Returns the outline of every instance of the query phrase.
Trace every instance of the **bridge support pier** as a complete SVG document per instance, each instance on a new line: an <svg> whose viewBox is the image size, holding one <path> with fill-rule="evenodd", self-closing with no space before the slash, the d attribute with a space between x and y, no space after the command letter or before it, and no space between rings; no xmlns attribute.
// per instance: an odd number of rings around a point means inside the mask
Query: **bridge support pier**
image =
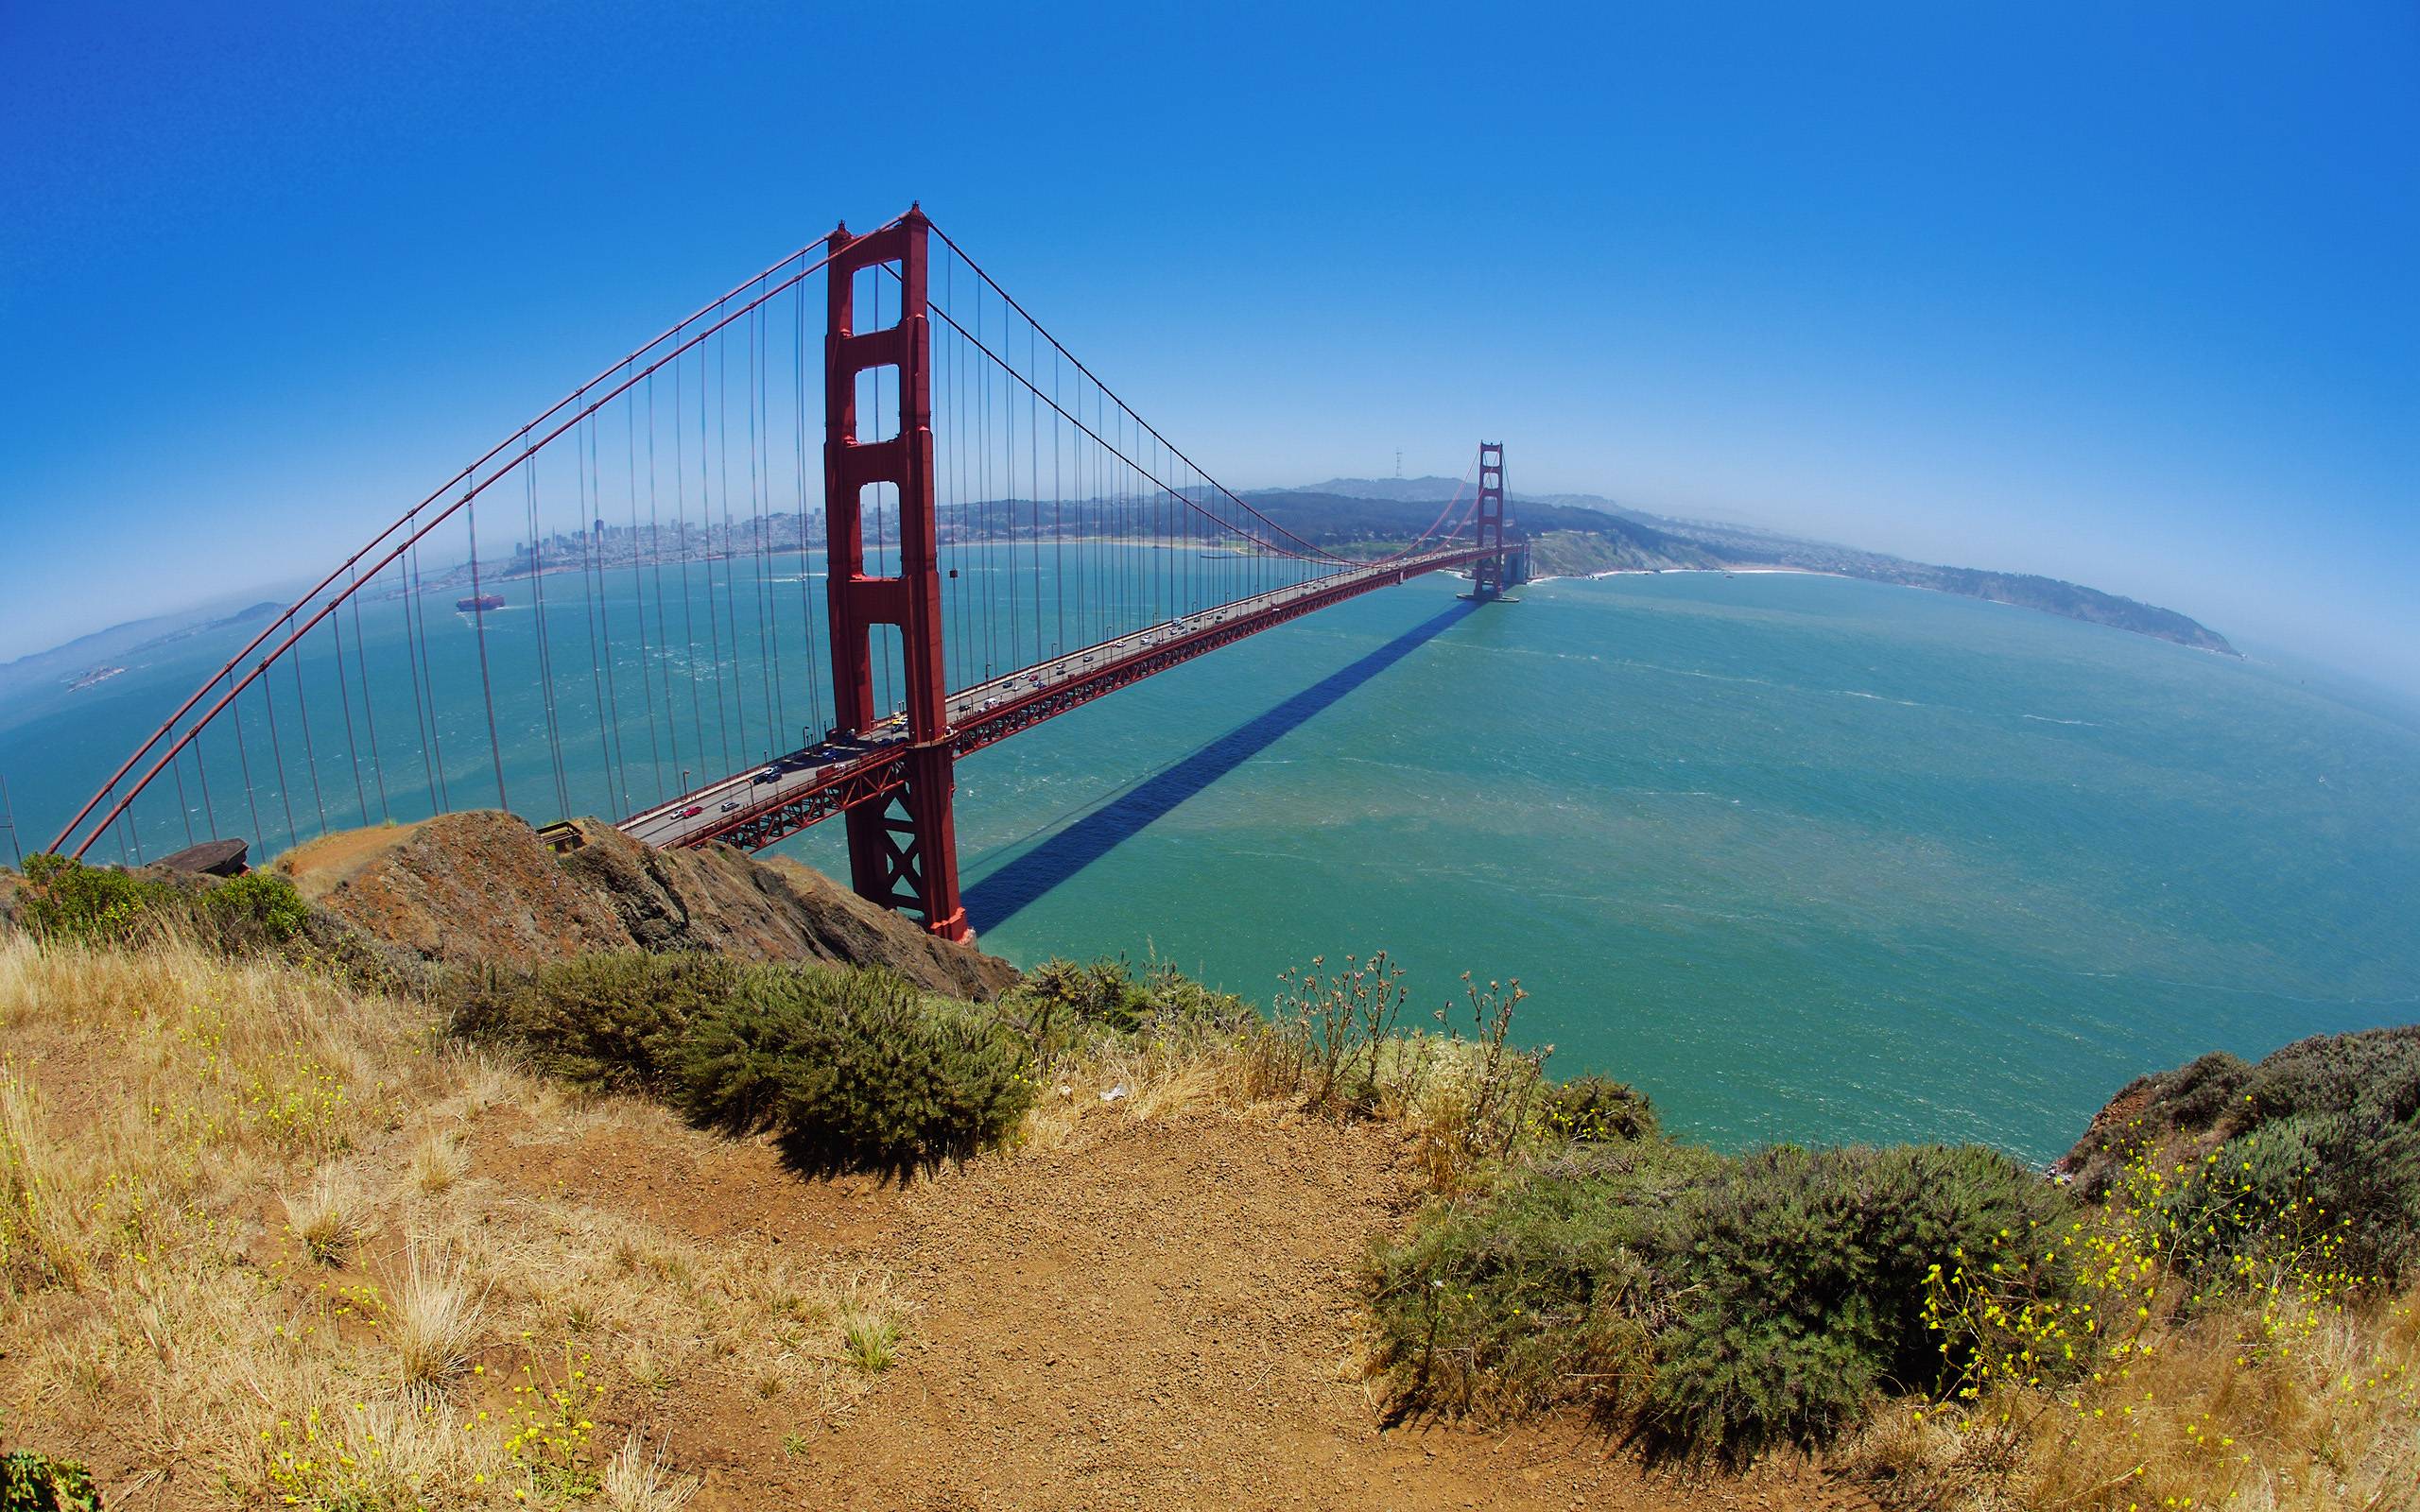
<svg viewBox="0 0 2420 1512"><path fill-rule="evenodd" d="M862 735L876 724L872 646L878 627L897 627L903 647L909 746L908 782L885 801L851 808L845 819L853 887L864 898L918 916L930 932L957 941L970 936L959 897L954 833L954 765L947 707L935 507L926 267L929 221L913 207L898 223L859 238L838 226L830 238L826 381L825 505L828 539L827 596L835 695L841 734ZM897 490L900 567L896 576L867 576L863 513L865 490L888 482ZM861 443L857 432L856 395L858 374L888 368L896 371L898 435ZM854 296L856 272L896 264L901 313L896 324L859 335L855 326Z"/></svg>

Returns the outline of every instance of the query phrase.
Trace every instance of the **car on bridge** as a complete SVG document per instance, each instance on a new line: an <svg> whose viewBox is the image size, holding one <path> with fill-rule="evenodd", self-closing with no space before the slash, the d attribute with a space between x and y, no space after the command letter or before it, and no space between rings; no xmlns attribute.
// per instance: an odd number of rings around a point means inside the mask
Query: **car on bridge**
<svg viewBox="0 0 2420 1512"><path fill-rule="evenodd" d="M682 810L678 816L684 818L695 817L703 814L704 810L702 804L692 804Z"/></svg>

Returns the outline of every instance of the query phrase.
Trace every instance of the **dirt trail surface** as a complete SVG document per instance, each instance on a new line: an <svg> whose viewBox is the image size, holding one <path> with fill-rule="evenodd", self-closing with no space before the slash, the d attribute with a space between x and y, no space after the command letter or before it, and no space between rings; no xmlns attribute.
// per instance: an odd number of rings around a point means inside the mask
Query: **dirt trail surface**
<svg viewBox="0 0 2420 1512"><path fill-rule="evenodd" d="M580 1195L704 1240L749 1234L890 1270L916 1311L897 1364L856 1400L832 1404L762 1394L742 1381L686 1381L659 1406L678 1464L705 1477L696 1508L1007 1508L1582 1507L1646 1512L1699 1507L1846 1509L1872 1505L1856 1489L1776 1471L1690 1486L1655 1474L1585 1423L1564 1419L1500 1435L1436 1424L1380 1431L1377 1392L1361 1368L1354 1275L1372 1240L1406 1219L1413 1194L1385 1131L1201 1104L1156 1123L1112 1108L1089 1109L1055 1146L981 1161L907 1189L798 1180L756 1144L683 1160L634 1160L626 1131L510 1163L507 1180Z"/></svg>

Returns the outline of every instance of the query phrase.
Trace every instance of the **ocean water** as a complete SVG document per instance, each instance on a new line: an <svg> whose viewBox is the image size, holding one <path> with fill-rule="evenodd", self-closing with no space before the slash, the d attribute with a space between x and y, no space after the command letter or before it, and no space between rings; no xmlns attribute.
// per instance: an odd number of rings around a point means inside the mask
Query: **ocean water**
<svg viewBox="0 0 2420 1512"><path fill-rule="evenodd" d="M1156 956L1258 999L1286 966L1385 949L1409 971L1417 1021L1458 992L1461 972L1523 984L1516 1037L1553 1047L1557 1072L1604 1071L1648 1089L1674 1126L1718 1143L1969 1138L2048 1160L2127 1078L2221 1047L2254 1057L2304 1035L2420 1019L2420 736L2268 669L2005 607L1835 578L1669 574L1531 585L1518 603L1474 608L1439 578L1364 596L1149 680L972 757L959 767L959 834L968 908L986 947L1028 965L1052 954ZM49 691L0 707L0 765L30 849L233 644L223 632L155 649L97 688ZM280 708L287 782L233 783L233 747L204 747L214 795L146 817L153 850L196 822L281 844L294 832L427 809L409 702L376 708L391 791L352 782L333 672L305 667L315 740L305 755L293 704ZM685 692L715 669L726 674L740 760L808 717L804 629L772 635L790 679L781 692L737 649L630 644L645 587L616 580L622 676ZM568 804L586 812L651 799L680 770L630 719L605 731L587 724L588 659L558 679ZM431 678L451 691L436 736L452 802L493 801L467 625L432 615ZM539 702L525 679L498 686L508 782L526 812L558 807ZM403 682L401 612L372 605L351 649L382 687ZM536 620L526 608L491 616L491 653L507 663ZM829 870L838 867L838 832L812 831L782 848ZM797 595L819 561L771 561L766 587ZM550 586L557 646L587 622ZM758 583L741 563L735 601L750 602Z"/></svg>

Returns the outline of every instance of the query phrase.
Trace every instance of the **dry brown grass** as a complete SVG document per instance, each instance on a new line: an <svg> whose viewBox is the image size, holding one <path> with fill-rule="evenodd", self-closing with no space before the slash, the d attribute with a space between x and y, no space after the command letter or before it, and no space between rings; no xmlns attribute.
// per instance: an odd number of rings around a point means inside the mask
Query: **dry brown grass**
<svg viewBox="0 0 2420 1512"><path fill-rule="evenodd" d="M563 1194L531 1198L475 1172L484 1116L527 1109L513 1139L544 1142L660 1114L615 1099L570 1099L507 1062L445 1044L421 1005L356 993L292 967L229 962L172 944L124 954L0 942L0 1406L13 1440L91 1464L114 1509L340 1505L361 1509L552 1505L595 1492L615 1507L673 1509L695 1485L625 1430L674 1383L781 1370L808 1401L836 1411L863 1390L846 1319L905 1317L884 1277L829 1275L755 1238L702 1243ZM510 1386L527 1367L544 1374L576 1340L599 1398L581 1427L514 1444Z"/></svg>
<svg viewBox="0 0 2420 1512"><path fill-rule="evenodd" d="M1846 1461L1880 1477L1900 1504L1955 1512L2109 1512L2189 1506L2269 1512L2404 1512L2420 1504L2420 1289L2338 1311L2285 1297L2220 1308L2180 1325L2157 1324L2144 1335L2143 1361L2066 1390L1998 1388L1962 1411L1903 1407L1887 1412L1849 1450Z"/></svg>
<svg viewBox="0 0 2420 1512"><path fill-rule="evenodd" d="M1267 1112L1305 1108L1309 1086L1302 1051L1280 1030L1260 1023L1231 1032L1109 1041L1054 1062L1039 1073L1043 1091L1020 1132L1018 1146L1031 1153L1060 1150L1081 1138L1090 1113L1112 1109L1139 1122L1163 1122L1197 1108ZM1430 1193L1450 1194L1462 1188L1514 1145L1541 1134L1530 1113L1539 1068L1528 1059L1491 1061L1485 1042L1425 1032L1390 1038L1369 1061L1373 1098L1358 1113L1398 1130L1412 1166Z"/></svg>
<svg viewBox="0 0 2420 1512"><path fill-rule="evenodd" d="M696 1494L699 1483L695 1477L679 1474L667 1463L664 1446L660 1441L650 1451L643 1429L632 1428L610 1462L603 1476L602 1490L607 1504L619 1512L680 1512Z"/></svg>
<svg viewBox="0 0 2420 1512"><path fill-rule="evenodd" d="M16 1074L0 1069L0 1280L14 1287L51 1284L78 1287L86 1275L78 1240L79 1226L72 1207L74 1185L60 1148L48 1138L35 1094Z"/></svg>
<svg viewBox="0 0 2420 1512"><path fill-rule="evenodd" d="M417 1400L441 1396L447 1383L467 1366L486 1307L486 1296L459 1257L432 1258L417 1244L407 1246L404 1263L389 1280L389 1293L394 1299L387 1332L399 1383Z"/></svg>
<svg viewBox="0 0 2420 1512"><path fill-rule="evenodd" d="M312 1260L325 1265L341 1266L354 1257L364 1243L377 1233L380 1223L356 1173L341 1166L323 1170L302 1194L283 1197L289 1231L302 1243Z"/></svg>
<svg viewBox="0 0 2420 1512"><path fill-rule="evenodd" d="M469 1162L460 1136L454 1129L431 1130L413 1150L408 1175L412 1188L424 1195L439 1195L449 1190L467 1173Z"/></svg>

